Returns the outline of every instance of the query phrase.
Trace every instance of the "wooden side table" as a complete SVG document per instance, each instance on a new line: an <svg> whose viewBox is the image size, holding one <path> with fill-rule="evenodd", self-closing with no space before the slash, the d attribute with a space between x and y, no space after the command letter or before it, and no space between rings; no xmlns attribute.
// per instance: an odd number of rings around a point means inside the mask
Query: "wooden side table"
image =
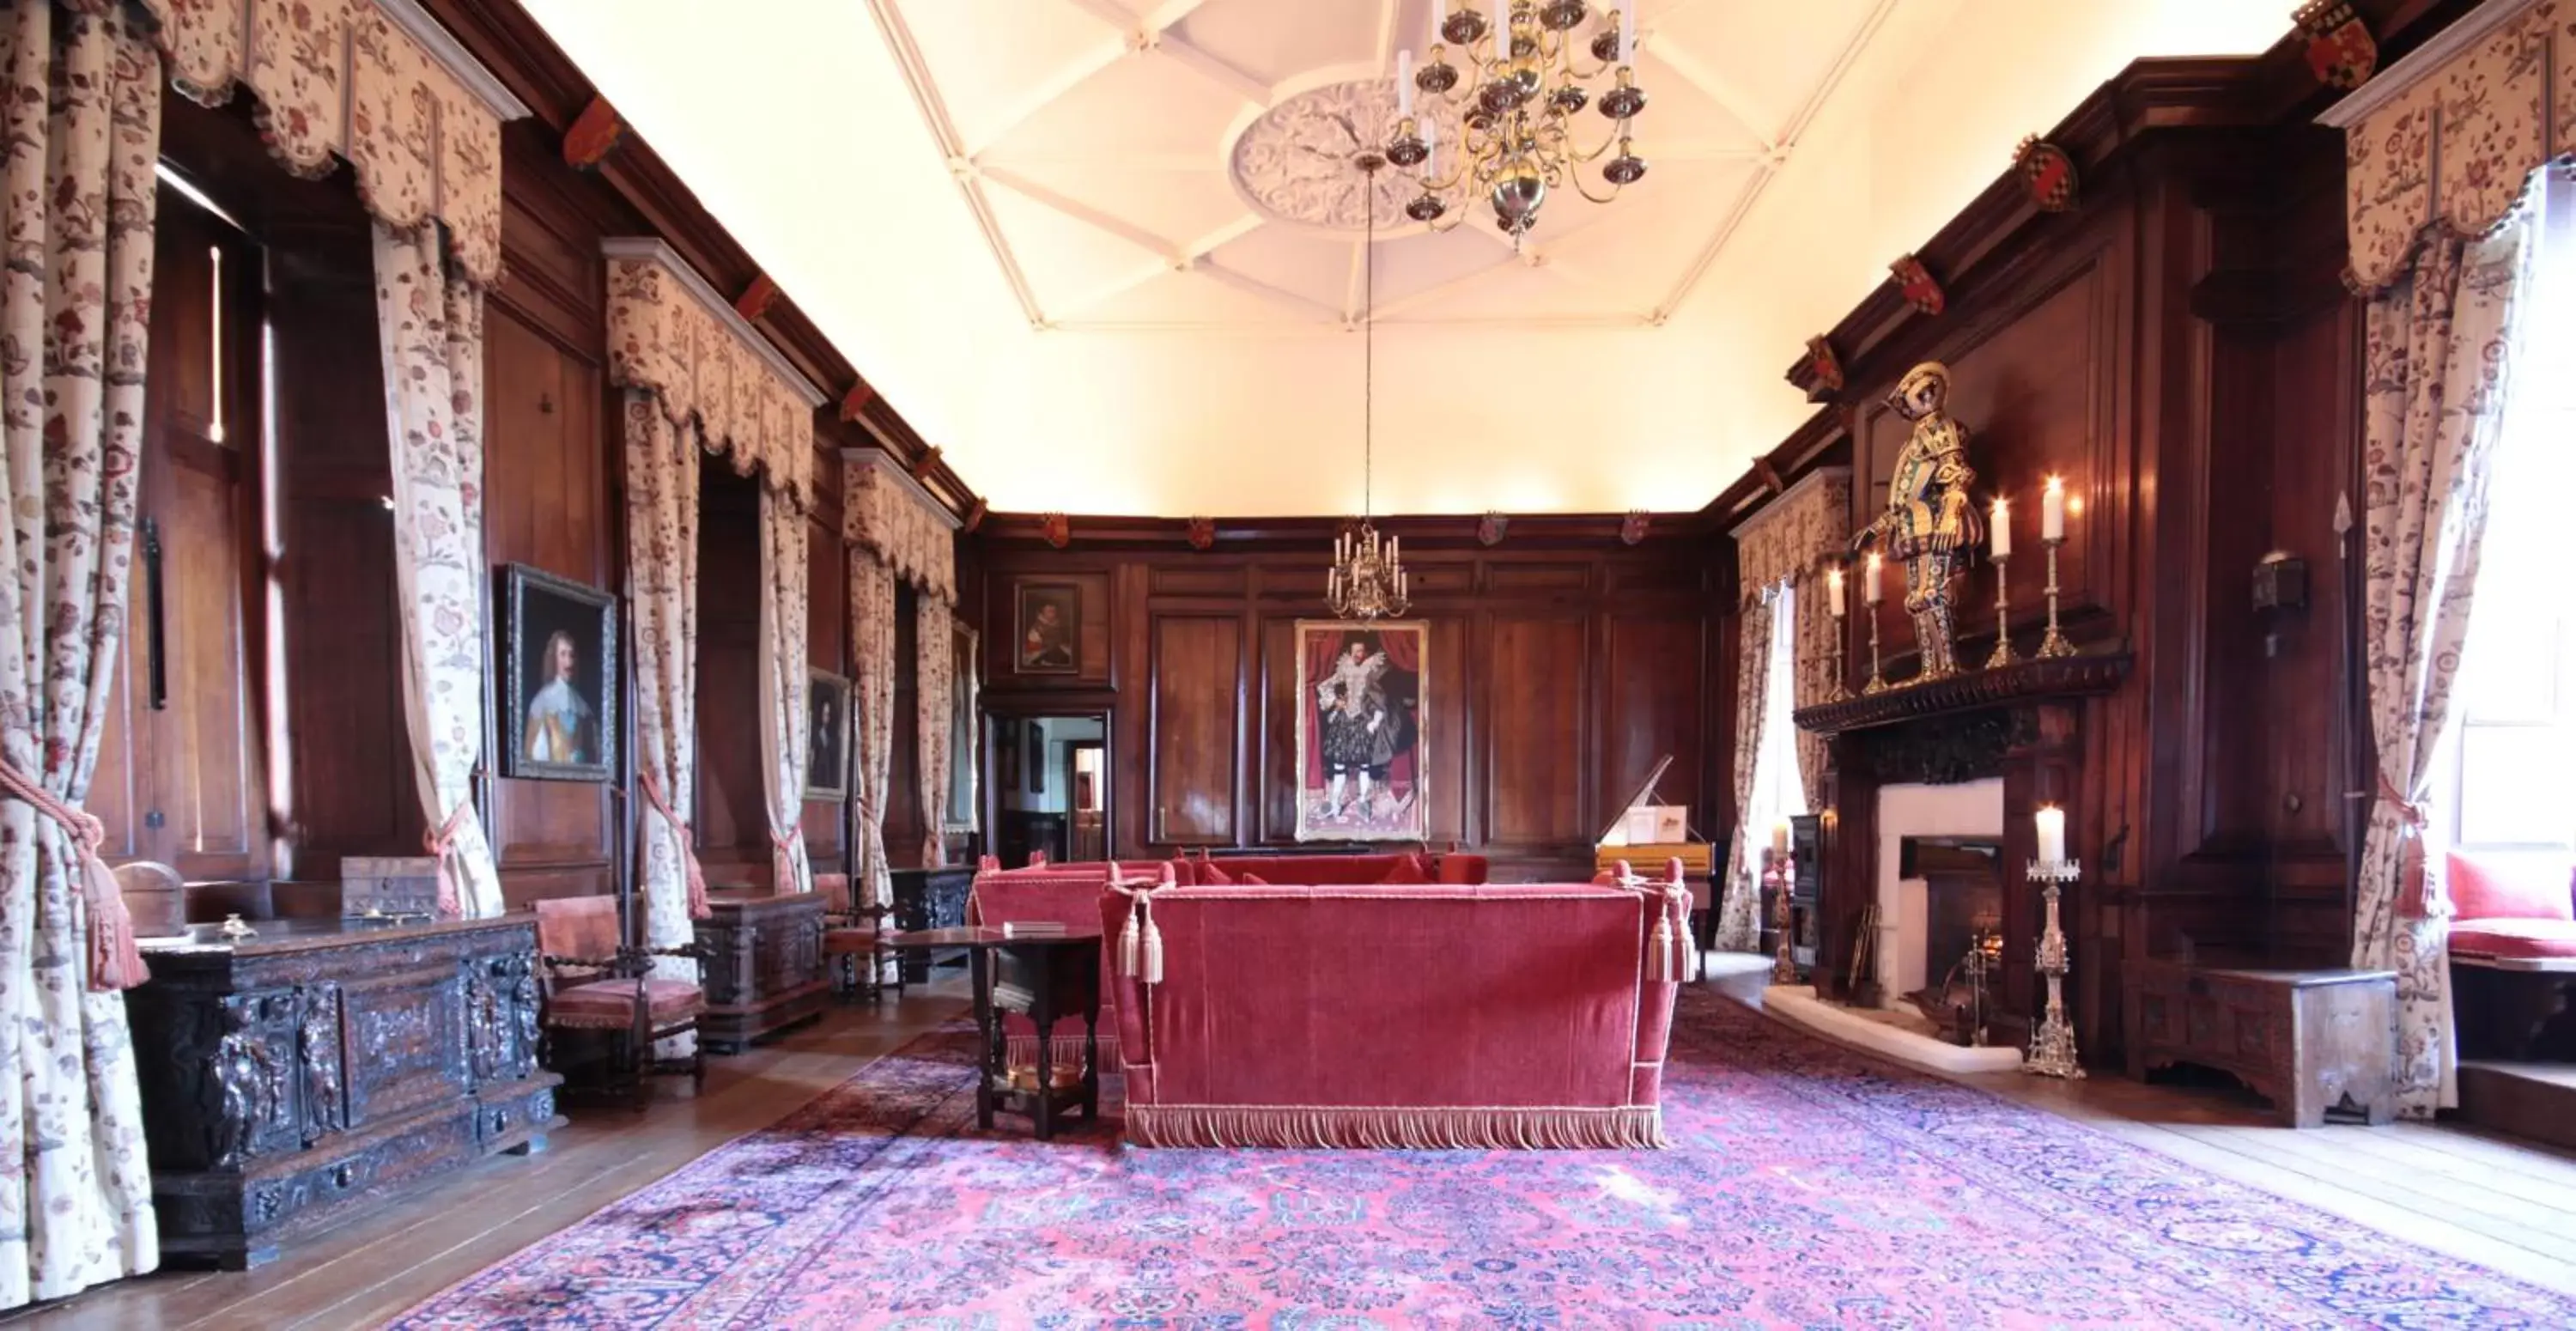
<svg viewBox="0 0 2576 1331"><path fill-rule="evenodd" d="M904 932L889 936L885 945L900 952L967 951L978 1034L979 1068L977 1107L979 1129L991 1129L997 1108L1030 1116L1038 1141L1051 1140L1059 1114L1078 1107L1086 1124L1096 1118L1098 1098L1097 1024L1101 974L1101 933L1097 928L1018 936L1001 927L957 927ZM1037 1028L1036 1064L1025 1084L1012 1076L1000 1014L1007 1012L1027 1016ZM1078 1077L1058 1077L1049 1048L1055 1024L1078 1016L1084 1023L1084 1052Z"/></svg>
<svg viewBox="0 0 2576 1331"><path fill-rule="evenodd" d="M2374 1126L2391 1122L2395 1108L2396 977L2394 971L2220 969L2151 959L2130 966L2127 997L2132 1023L2128 1045L2129 1075L2142 1080L2149 1070L2184 1062L2230 1073L2272 1102L2284 1123L2294 1127L2322 1126L2330 1109L2352 1111Z"/></svg>

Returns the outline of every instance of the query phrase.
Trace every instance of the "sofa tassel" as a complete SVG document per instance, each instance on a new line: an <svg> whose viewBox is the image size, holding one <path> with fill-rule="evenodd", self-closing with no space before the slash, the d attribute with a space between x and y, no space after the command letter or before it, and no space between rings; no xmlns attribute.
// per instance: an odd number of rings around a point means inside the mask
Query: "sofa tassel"
<svg viewBox="0 0 2576 1331"><path fill-rule="evenodd" d="M1674 951L1674 940L1668 913L1659 910L1648 951L1646 980L1650 983L1666 982L1672 978L1670 973Z"/></svg>
<svg viewBox="0 0 2576 1331"><path fill-rule="evenodd" d="M1118 942L1119 973L1132 979L1139 976L1140 939L1135 905L1131 902L1130 916L1121 929Z"/></svg>
<svg viewBox="0 0 2576 1331"><path fill-rule="evenodd" d="M1164 980L1164 944L1158 927L1154 921L1149 898L1140 897L1143 920L1140 941L1141 980L1148 985L1158 985Z"/></svg>

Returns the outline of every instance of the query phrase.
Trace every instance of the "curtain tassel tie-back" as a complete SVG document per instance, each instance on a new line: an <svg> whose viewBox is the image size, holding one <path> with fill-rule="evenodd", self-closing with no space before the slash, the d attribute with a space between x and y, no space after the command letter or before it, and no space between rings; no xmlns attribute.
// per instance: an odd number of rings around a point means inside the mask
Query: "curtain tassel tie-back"
<svg viewBox="0 0 2576 1331"><path fill-rule="evenodd" d="M2425 849L2425 831L2429 820L2420 806L2406 799L2383 771L2378 773L2378 798L2392 810L2398 820L2401 840L2398 914L2411 920L2449 916L2448 902L2434 902Z"/></svg>
<svg viewBox="0 0 2576 1331"><path fill-rule="evenodd" d="M94 816L57 798L15 766L0 760L0 787L64 829L73 842L80 861L78 868L88 920L89 964L88 989L94 992L113 992L137 987L149 977L119 885L99 854L106 837L104 825Z"/></svg>
<svg viewBox="0 0 2576 1331"><path fill-rule="evenodd" d="M440 919L453 919L463 917L463 871L455 849L455 843L464 824L476 815L471 799L459 802L439 829L423 833L424 850L436 858L438 887L437 908Z"/></svg>
<svg viewBox="0 0 2576 1331"><path fill-rule="evenodd" d="M773 855L773 893L781 895L809 890L809 885L802 883L794 870L794 852L801 838L800 831L784 836L772 833Z"/></svg>
<svg viewBox="0 0 2576 1331"><path fill-rule="evenodd" d="M649 804L673 828L685 869L688 914L693 919L705 919L711 916L707 887L702 867L694 851L692 831L689 824L679 817L664 797L657 779L649 772L640 773L640 787Z"/></svg>

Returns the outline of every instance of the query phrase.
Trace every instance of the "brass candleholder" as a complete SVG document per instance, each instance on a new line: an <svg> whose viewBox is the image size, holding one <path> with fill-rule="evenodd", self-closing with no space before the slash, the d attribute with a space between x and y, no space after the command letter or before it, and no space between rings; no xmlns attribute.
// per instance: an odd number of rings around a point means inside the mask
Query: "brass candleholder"
<svg viewBox="0 0 2576 1331"><path fill-rule="evenodd" d="M1864 696L1877 694L1887 690L1890 686L1883 675L1881 657L1879 601L1871 598L1867 603L1869 611L1869 639L1871 670L1870 677L1861 691Z"/></svg>
<svg viewBox="0 0 2576 1331"><path fill-rule="evenodd" d="M1996 610L1998 630L1997 643L1985 663L1985 668L1990 670L2012 665L2018 659L2012 649L2007 574L2009 555L1995 555L1993 560L1997 573L1997 593Z"/></svg>
<svg viewBox="0 0 2576 1331"><path fill-rule="evenodd" d="M2044 927L2036 950L2035 969L2046 979L2045 1007L2022 1068L2030 1074L2078 1081L2086 1075L2078 1060L2076 1043L2063 1006L2062 985L2068 970L2067 945L2060 918L2060 901L2063 886L2080 879L2080 862L2072 859L2052 862L2033 859L2027 866L2027 879L2042 884L2045 907Z"/></svg>
<svg viewBox="0 0 2576 1331"><path fill-rule="evenodd" d="M1837 609L1832 611L1834 626L1834 669L1832 673L1830 701L1837 702L1849 700L1851 695L1845 683L1847 671L1847 619L1844 611Z"/></svg>
<svg viewBox="0 0 2576 1331"><path fill-rule="evenodd" d="M1772 888L1772 907L1777 938L1771 979L1774 984L1794 984L1798 978L1793 955L1794 932L1790 889L1792 877L1785 857L1775 849L1765 851L1765 879Z"/></svg>
<svg viewBox="0 0 2576 1331"><path fill-rule="evenodd" d="M2034 655L2042 659L2067 657L2075 654L2074 648L2061 632L2059 621L2059 602L2058 551L2064 542L2064 536L2042 539L2047 553L2047 583L2045 589L2047 605L2047 627L2043 638Z"/></svg>

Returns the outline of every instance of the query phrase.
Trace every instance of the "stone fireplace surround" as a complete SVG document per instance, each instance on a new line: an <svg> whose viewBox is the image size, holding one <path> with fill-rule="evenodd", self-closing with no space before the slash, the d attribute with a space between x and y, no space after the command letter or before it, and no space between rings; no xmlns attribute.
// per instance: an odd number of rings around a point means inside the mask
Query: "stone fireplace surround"
<svg viewBox="0 0 2576 1331"><path fill-rule="evenodd" d="M1930 921L1930 890L1924 877L1903 877L1901 848L1907 838L1952 837L2000 841L2004 830L2004 783L1998 776L1949 785L1911 783L1881 786L1877 792L1876 900L1880 908L1879 934L1874 949L1881 1007L1911 1011L1903 996L1940 980L1953 958L1932 958L1925 954Z"/></svg>

